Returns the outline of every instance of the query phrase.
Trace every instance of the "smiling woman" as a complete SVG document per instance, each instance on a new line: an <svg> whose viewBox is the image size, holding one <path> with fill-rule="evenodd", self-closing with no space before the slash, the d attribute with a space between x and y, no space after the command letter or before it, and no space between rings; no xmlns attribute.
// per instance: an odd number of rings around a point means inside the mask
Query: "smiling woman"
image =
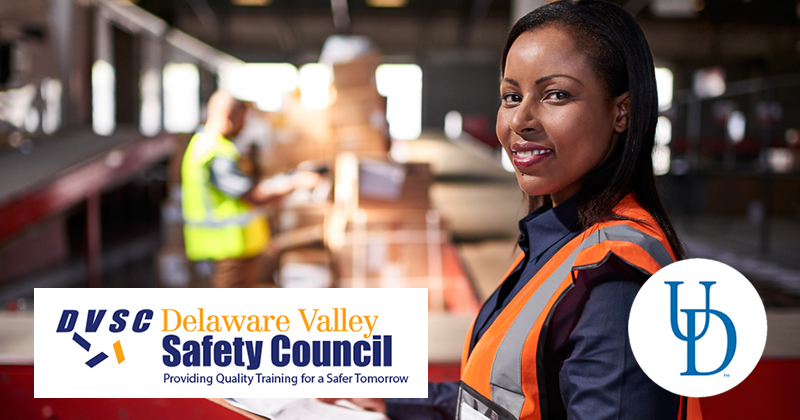
<svg viewBox="0 0 800 420"><path fill-rule="evenodd" d="M584 176L608 157L620 133L627 130L628 112L630 107L629 92L610 99L603 82L585 55L579 52L570 33L554 25L550 25L523 33L515 41L508 52L501 88L502 103L498 112L497 125L498 138L514 164L520 187L530 196L550 195L555 206L579 192Z"/></svg>
<svg viewBox="0 0 800 420"><path fill-rule="evenodd" d="M515 24L507 39L501 64L501 101L495 130L514 167L520 187L530 197L531 213L520 221L520 246L523 251L499 287L481 309L466 340L456 408L456 418L545 419L650 419L701 418L699 401L676 396L656 385L645 375L632 355L627 330L631 304L642 283L660 268L685 255L660 202L653 179L652 154L658 106L653 61L645 38L634 18L615 4L590 0L556 2L533 11Z"/></svg>

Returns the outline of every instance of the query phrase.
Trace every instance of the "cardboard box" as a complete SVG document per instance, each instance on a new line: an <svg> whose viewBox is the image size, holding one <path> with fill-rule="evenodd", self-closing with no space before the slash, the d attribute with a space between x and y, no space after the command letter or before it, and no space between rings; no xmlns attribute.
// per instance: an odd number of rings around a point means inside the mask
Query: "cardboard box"
<svg viewBox="0 0 800 420"><path fill-rule="evenodd" d="M301 228L297 228L290 231L280 233L273 236L269 246L276 251L283 251L302 247L322 245L325 239L325 229L323 224L313 225Z"/></svg>
<svg viewBox="0 0 800 420"><path fill-rule="evenodd" d="M310 160L330 161L332 152L330 143L316 141L310 138L298 137L291 141L284 143L275 143L266 158L264 166L262 168L262 172L268 175L273 175L284 172L297 167L299 163Z"/></svg>
<svg viewBox="0 0 800 420"><path fill-rule="evenodd" d="M374 53L370 53L359 57L349 62L333 65L333 83L336 88L345 88L372 85L370 86L375 86L375 72L377 68L382 62L382 58L380 54Z"/></svg>
<svg viewBox="0 0 800 420"><path fill-rule="evenodd" d="M299 137L319 142L325 142L329 141L331 136L330 125L330 117L328 108L318 109L309 109L303 106L298 92L293 95L289 96L284 106L282 113L282 120L284 127L292 132Z"/></svg>
<svg viewBox="0 0 800 420"><path fill-rule="evenodd" d="M362 86L349 87L345 88L343 87L335 89L335 99L334 104L348 104L367 101L384 98L378 91L376 86L372 85L364 85Z"/></svg>
<svg viewBox="0 0 800 420"><path fill-rule="evenodd" d="M332 146L334 154L341 152L353 152L360 156L374 156L382 154L384 159L390 148L390 143L385 131L376 128L370 125L355 125L351 126L337 127L334 131L334 140Z"/></svg>
<svg viewBox="0 0 800 420"><path fill-rule="evenodd" d="M330 111L330 119L332 127L338 127L352 125L371 125L376 128L385 130L387 126L386 119L386 111L387 101L386 97L380 95L374 86L361 86L359 87L337 89L336 100L331 106Z"/></svg>
<svg viewBox="0 0 800 420"><path fill-rule="evenodd" d="M400 193L393 197L387 195L382 197L374 194L363 196L365 195L359 195L359 207L367 209L427 209L431 208L429 193L430 186L433 180L433 176L428 163L412 163L402 165L405 169L405 175ZM370 175L360 170L360 175L359 184L363 185L371 181L363 178ZM387 180L387 189L395 186L389 186Z"/></svg>
<svg viewBox="0 0 800 420"><path fill-rule="evenodd" d="M402 164L385 161L364 159L359 162L359 178L358 193L360 199L371 198L387 201L396 201L401 197L406 175L406 167Z"/></svg>
<svg viewBox="0 0 800 420"><path fill-rule="evenodd" d="M380 130L384 130L388 125L386 121L386 98L382 96L371 97L363 100L340 102L338 101L331 106L331 124L333 128L347 126L368 125Z"/></svg>
<svg viewBox="0 0 800 420"><path fill-rule="evenodd" d="M287 232L295 229L304 228L309 226L320 225L324 224L326 217L332 211L330 203L324 203L313 205L313 204L281 209L278 219L278 232Z"/></svg>
<svg viewBox="0 0 800 420"><path fill-rule="evenodd" d="M426 279L428 275L427 210L370 209L365 211L365 225L360 227L351 222L347 228L348 242L335 253L335 260L342 287L415 287L417 280ZM424 284L417 287L428 287Z"/></svg>

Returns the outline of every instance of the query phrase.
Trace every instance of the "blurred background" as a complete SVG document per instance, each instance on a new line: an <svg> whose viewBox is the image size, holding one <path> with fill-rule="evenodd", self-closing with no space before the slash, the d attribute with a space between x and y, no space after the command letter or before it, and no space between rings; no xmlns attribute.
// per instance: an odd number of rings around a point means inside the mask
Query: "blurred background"
<svg viewBox="0 0 800 420"><path fill-rule="evenodd" d="M30 363L34 287L206 287L212 266L185 259L180 202L180 163L189 138L205 120L207 100L216 89L225 89L248 104L247 126L236 141L244 157L240 165L254 178L262 179L309 165L328 168L324 183L267 207L273 239L265 253L260 285L267 287L429 287L431 300L431 380L457 378L460 347L467 324L516 256L517 220L525 214L525 202L493 131L499 99L499 59L508 28L523 15L546 0L1 0L0 5L0 305L3 309L0 343L6 363ZM666 206L691 256L721 260L742 272L754 283L770 313L770 337L758 380L775 383L800 373L800 354L800 228L800 4L798 0L614 0L637 18L649 41L656 65L660 111L653 162ZM764 418L784 418L780 411Z"/></svg>

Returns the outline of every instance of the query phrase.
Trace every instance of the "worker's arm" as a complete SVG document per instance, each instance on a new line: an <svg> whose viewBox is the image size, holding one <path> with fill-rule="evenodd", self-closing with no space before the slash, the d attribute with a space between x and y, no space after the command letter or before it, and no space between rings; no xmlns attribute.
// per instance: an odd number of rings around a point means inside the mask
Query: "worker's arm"
<svg viewBox="0 0 800 420"><path fill-rule="evenodd" d="M674 419L678 417L679 397L665 390L650 380L640 367L632 354L627 330L631 305L641 285L631 281L608 281L592 288L578 321L568 340L568 345L572 353L562 362L559 374L561 397L566 410L566 417L571 420L596 419L632 420L637 419Z"/></svg>
<svg viewBox="0 0 800 420"><path fill-rule="evenodd" d="M236 198L243 198L253 187L253 181L239 169L235 161L224 157L214 157L211 162L209 168L210 182L215 188L229 196Z"/></svg>
<svg viewBox="0 0 800 420"><path fill-rule="evenodd" d="M289 175L279 175L255 184L250 178L241 171L233 160L222 157L216 157L210 163L210 181L213 186L222 192L232 197L239 198L254 204L264 204L282 197L290 193L296 188L313 188L320 179L318 173L300 172Z"/></svg>
<svg viewBox="0 0 800 420"><path fill-rule="evenodd" d="M264 204L283 197L296 189L305 188L312 188L319 182L320 178L319 174L308 172L298 172L291 174L283 174L264 180L259 183L246 194L242 198L254 204Z"/></svg>

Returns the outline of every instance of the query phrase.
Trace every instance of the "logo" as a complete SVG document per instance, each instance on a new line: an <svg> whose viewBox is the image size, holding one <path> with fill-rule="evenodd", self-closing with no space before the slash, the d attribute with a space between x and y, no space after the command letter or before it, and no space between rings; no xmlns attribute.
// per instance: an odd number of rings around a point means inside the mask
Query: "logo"
<svg viewBox="0 0 800 420"><path fill-rule="evenodd" d="M91 351L91 343L77 332L73 332L80 317L80 311L68 309L62 311L56 330L57 333L73 333L71 339L87 352ZM88 336L97 332L108 310L103 309L99 310L91 309L86 312L86 321L84 333ZM132 326L133 331L138 333L146 331L149 327L153 314L151 310L138 311ZM113 313L113 323L109 326L108 331L115 334L124 331L126 327L126 318L131 312L123 308ZM84 363L90 368L94 368L109 357L105 352L101 351ZM121 344L121 340L117 340L112 346L118 365L125 360L124 352Z"/></svg>
<svg viewBox="0 0 800 420"><path fill-rule="evenodd" d="M222 289L53 289L34 289L38 309L34 314L34 397L40 398L217 398L233 395L243 398L260 398L266 395L277 398L388 397L414 398L425 397L427 390L427 329L428 289L266 289L260 290Z"/></svg>
<svg viewBox="0 0 800 420"><path fill-rule="evenodd" d="M750 282L736 270L720 262L702 259L691 259L674 263L660 270L643 285L633 304L629 321L629 335L634 356L645 373L662 388L677 394L693 397L702 397L720 394L741 383L753 371L761 356L766 340L767 326L765 309L758 294Z"/></svg>
<svg viewBox="0 0 800 420"><path fill-rule="evenodd" d="M717 310L710 309L710 290L715 281L698 282L705 287L706 300L706 309L684 309L680 311L687 314L687 332L684 336L681 332L678 323L678 287L685 282L679 281L667 281L663 283L670 285L670 320L673 334L681 340L687 342L687 370L680 375L712 375L720 372L729 365L735 353L736 345L736 330L729 316ZM727 343L725 358L721 365L712 372L698 372L696 368L696 343L707 333L712 314L717 317L723 322L726 331ZM697 312L705 312L705 323L700 335L696 334L696 316Z"/></svg>

